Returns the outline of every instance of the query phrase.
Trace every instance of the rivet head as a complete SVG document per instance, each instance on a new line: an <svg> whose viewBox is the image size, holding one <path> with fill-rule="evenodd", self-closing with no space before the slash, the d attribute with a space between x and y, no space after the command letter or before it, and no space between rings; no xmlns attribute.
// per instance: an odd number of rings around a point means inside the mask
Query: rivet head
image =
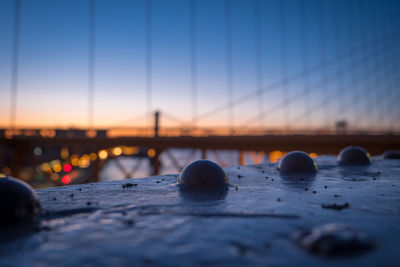
<svg viewBox="0 0 400 267"><path fill-rule="evenodd" d="M369 153L364 149L360 147L356 146L350 146L341 150L338 156L338 163L343 166L350 165L366 166L371 164L371 161Z"/></svg>
<svg viewBox="0 0 400 267"><path fill-rule="evenodd" d="M28 222L32 222L36 216L40 214L41 208L39 200L36 194L32 188L26 183L20 180L10 177L0 178L0 225L13 225Z"/></svg>
<svg viewBox="0 0 400 267"><path fill-rule="evenodd" d="M388 151L383 154L383 158L386 159L400 159L400 151L396 150L392 150Z"/></svg>
<svg viewBox="0 0 400 267"><path fill-rule="evenodd" d="M224 171L221 166L214 162L207 160L198 160L191 163L184 168L179 176L178 181L181 184L182 188L188 189L199 190L219 190L224 189L229 185L228 179Z"/></svg>
<svg viewBox="0 0 400 267"><path fill-rule="evenodd" d="M279 172L282 174L300 174L298 173L307 174L315 174L318 170L317 164L315 162L307 153L300 151L292 151L284 156L280 161L278 167Z"/></svg>

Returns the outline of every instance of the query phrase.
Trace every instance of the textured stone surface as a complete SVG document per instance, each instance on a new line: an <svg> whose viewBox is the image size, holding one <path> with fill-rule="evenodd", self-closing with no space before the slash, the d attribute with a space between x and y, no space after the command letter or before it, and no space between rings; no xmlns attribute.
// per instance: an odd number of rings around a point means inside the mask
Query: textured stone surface
<svg viewBox="0 0 400 267"><path fill-rule="evenodd" d="M251 265L308 266L400 266L400 261L398 240L400 236L400 162L391 160L373 159L372 165L364 168L339 167L334 156L324 156L316 159L320 170L314 179L285 180L278 175L276 164L226 168L230 183L229 189L220 200L201 202L187 200L178 189L177 174L139 179L37 190L43 209L42 221L37 231L12 241L0 242L0 266L29 266L40 265L75 266L87 264L96 265L179 265L183 266L202 265ZM325 257L310 253L299 246L293 239L293 233L327 223L343 224L370 237L376 245L373 249L351 257ZM348 208L339 210L322 208L322 205L343 205L349 203Z"/></svg>

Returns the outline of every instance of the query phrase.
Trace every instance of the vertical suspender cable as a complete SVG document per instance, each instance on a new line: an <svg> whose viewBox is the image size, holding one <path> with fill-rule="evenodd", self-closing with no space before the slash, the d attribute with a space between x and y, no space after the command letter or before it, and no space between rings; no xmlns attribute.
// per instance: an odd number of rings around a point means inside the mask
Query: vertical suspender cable
<svg viewBox="0 0 400 267"><path fill-rule="evenodd" d="M391 94L392 88L391 75L393 75L395 71L394 64L390 64L393 60L395 48L394 44L393 35L392 24L390 20L390 15L392 6L391 6L389 1L385 1L383 4L385 23L386 24L385 31L385 35L390 34L389 38L390 48L394 51L391 51L392 55L385 63L385 68L387 68L386 74L384 77L385 85L385 89L384 94L386 97L386 101L384 109L386 116L386 128L388 132L393 132L393 123L391 119L391 106L390 108L392 98ZM390 66L394 66L391 69Z"/></svg>
<svg viewBox="0 0 400 267"><path fill-rule="evenodd" d="M152 0L146 0L146 106L148 118L148 126L152 125L151 124L151 120L152 100Z"/></svg>
<svg viewBox="0 0 400 267"><path fill-rule="evenodd" d="M283 82L282 87L282 92L284 103L283 108L286 131L289 127L289 106L288 108L289 100L289 92L287 74L288 70L287 69L287 51L286 28L286 17L285 0L280 0L279 3L280 28L280 45L281 73Z"/></svg>
<svg viewBox="0 0 400 267"><path fill-rule="evenodd" d="M11 82L10 117L9 126L12 130L16 127L17 105L17 99L19 68L19 52L20 30L20 20L21 0L15 0L14 13L13 37L12 50Z"/></svg>
<svg viewBox="0 0 400 267"><path fill-rule="evenodd" d="M395 96L395 100L394 98L396 105L395 105L393 114L395 121L395 129L398 134L400 133L400 106L398 103L400 103L400 90L395 90L396 95ZM392 24L395 28L395 32L398 33L400 29L400 22L399 18L394 14L399 14L400 12L400 4L397 3L394 7L392 14L392 18L393 20ZM400 34L396 34L398 35L395 35L395 40L394 45L397 49L397 53L395 55L395 59L393 60L399 61L400 59L400 48L399 50L400 44ZM397 68L395 73L394 74L397 78L396 82L399 84L400 78L400 70Z"/></svg>
<svg viewBox="0 0 400 267"><path fill-rule="evenodd" d="M392 60L393 54L389 59L381 57L380 64L384 71L386 75L382 77L378 94L382 94L384 96L384 100L382 105L380 108L380 116L379 120L381 123L381 130L385 131L390 131L392 127L391 122L389 116L390 111L388 107L390 104L390 95L389 97L390 89L390 85L389 81L390 74L389 72L394 70L389 70L391 64L387 64ZM387 38L389 42L389 47L394 47L392 46L393 38L392 34L390 27L390 22L386 19L388 19L388 5L382 5L382 2L379 6L379 29L381 37L381 43L384 43ZM383 51L380 53L385 53L388 48L382 45L381 46ZM384 3L385 4L389 3L386 0Z"/></svg>
<svg viewBox="0 0 400 267"><path fill-rule="evenodd" d="M380 69L383 74L385 71L385 57L383 57L386 51L384 49L386 48L384 44L387 37L385 29L384 20L384 16L381 3L378 0L376 3L377 7L376 7L378 19L378 28L379 40L378 47L380 47L381 48L379 60L380 61L379 66ZM380 109L379 115L380 115L378 120L380 124L380 129L381 131L385 131L385 116L383 107L382 106L378 108ZM379 83L379 88L377 88L377 92L376 92L378 96L383 93L384 87L384 81L383 77Z"/></svg>
<svg viewBox="0 0 400 267"><path fill-rule="evenodd" d="M350 64L353 64L354 69L349 70L350 74L351 84L349 89L347 90L350 94L351 101L349 104L351 107L350 113L353 114L352 119L352 124L351 126L354 130L354 124L357 123L353 120L356 116L355 112L358 111L354 108L358 102L358 97L357 92L354 88L357 86L356 77L359 70L359 65L355 63L357 62L357 58L360 53L358 51L357 56L352 57ZM348 30L348 42L352 45L356 46L356 32L354 16L355 16L354 7L354 0L350 0L352 1L347 1L347 19L346 19Z"/></svg>
<svg viewBox="0 0 400 267"><path fill-rule="evenodd" d="M367 117L367 114L363 114L362 105L363 101L366 97L365 87L367 87L367 82L358 85L354 95L356 100L356 109L355 114L357 119L354 120L354 123L360 130L362 126L361 121ZM362 9L361 2L358 0L354 0L353 5L353 9L355 12L352 17L353 17L354 29L357 34L357 42L360 44L364 43L364 36L365 30L362 24ZM364 80L366 81L369 79L366 75L368 57L365 56L366 52L366 48L359 52L362 59L357 68L358 73L364 73Z"/></svg>
<svg viewBox="0 0 400 267"><path fill-rule="evenodd" d="M378 1L373 1L372 9L373 13L372 20L374 31L373 39L376 40L376 47L379 48L381 47L381 40L383 33L381 32L380 21L379 17L380 17L379 9L380 7ZM382 63L382 55L384 51L381 51L381 49L377 49L376 56L375 54L373 60L374 64L373 73L381 73ZM380 130L382 121L381 114L381 107L374 106L375 112L375 126L378 128L375 130ZM381 84L380 83L380 79L378 75L374 75L374 81L373 85L374 87L374 91L373 98L378 98Z"/></svg>
<svg viewBox="0 0 400 267"><path fill-rule="evenodd" d="M303 90L305 103L304 108L304 114L305 114L304 118L305 128L311 125L311 120L310 116L307 116L308 111L310 111L310 105L309 74L308 52L307 41L307 36L306 17L307 19L306 10L306 0L302 0L300 4L301 31L301 40L302 54L303 76Z"/></svg>
<svg viewBox="0 0 400 267"><path fill-rule="evenodd" d="M193 127L196 127L197 107L197 48L196 43L197 45L196 32L196 21L197 17L196 8L196 0L191 0L190 5L190 51L191 57L190 61L191 69L191 82L192 104L192 121Z"/></svg>
<svg viewBox="0 0 400 267"><path fill-rule="evenodd" d="M233 78L233 67L232 44L232 38L231 15L231 0L225 0L225 16L226 24L225 22L226 28L226 59L227 83L228 97L229 105L228 109L229 115L229 120L228 118L229 123L230 133L233 134L234 132L234 118L233 101L234 97Z"/></svg>
<svg viewBox="0 0 400 267"><path fill-rule="evenodd" d="M255 53L256 75L256 85L258 92L259 119L259 124L260 130L264 125L264 116L263 112L264 104L262 85L263 81L262 48L262 36L261 11L260 0L254 0L254 23L255 45Z"/></svg>
<svg viewBox="0 0 400 267"><path fill-rule="evenodd" d="M89 34L88 57L88 128L92 128L94 119L94 94L95 72L95 52L96 46L95 48L96 30L96 0L90 0L89 7Z"/></svg>
<svg viewBox="0 0 400 267"><path fill-rule="evenodd" d="M336 64L337 84L337 94L342 97L338 97L339 103L338 102L339 109L340 121L345 120L342 122L347 123L344 111L346 107L345 95L346 91L344 84L345 84L344 75L344 66L346 62L341 58ZM340 1L331 1L334 5L334 29L336 54L337 56L341 54L343 50L342 41L342 25L341 23L344 19L341 12L341 6ZM347 125L342 125L345 127ZM341 129L344 130L346 129Z"/></svg>
<svg viewBox="0 0 400 267"><path fill-rule="evenodd" d="M324 1L318 1L318 25L320 49L320 61L325 63L326 59L326 49L325 30L326 32L325 25L325 16L324 11L325 13ZM324 99L323 102L325 106L324 108L325 122L325 127L326 127L328 131L330 127L330 106L329 91L329 87L324 84L326 83L322 84L323 96ZM321 76L322 74L322 79L326 79L327 75L326 72L327 72L327 68L323 68L322 71Z"/></svg>
<svg viewBox="0 0 400 267"><path fill-rule="evenodd" d="M369 106L369 100L373 94L371 94L372 88L372 81L373 73L371 72L372 68L371 56L368 57L364 56L364 61L363 66L365 75L365 79L370 82L365 84L365 87L363 88L364 102L364 108L359 110L364 114L365 124L361 126L365 127L365 129L369 128L370 121L371 115L371 109ZM369 24L367 23L368 11L368 0L364 1L359 1L359 7L360 11L359 13L360 19L361 39L363 44L367 43L368 39L369 28ZM364 55L368 55L366 48L364 51Z"/></svg>

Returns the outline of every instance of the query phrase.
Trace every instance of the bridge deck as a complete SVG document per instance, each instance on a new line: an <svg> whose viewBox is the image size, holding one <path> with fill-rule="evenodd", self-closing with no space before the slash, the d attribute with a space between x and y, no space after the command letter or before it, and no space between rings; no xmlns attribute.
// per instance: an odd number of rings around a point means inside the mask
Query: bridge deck
<svg viewBox="0 0 400 267"><path fill-rule="evenodd" d="M75 266L84 264L103 265L180 265L184 266L201 265L263 265L338 266L395 266L400 264L398 241L400 234L399 161L375 159L371 167L364 169L341 168L336 166L335 157L326 156L317 158L320 169L318 175L311 181L289 181L282 178L276 173L276 164L226 168L231 185L224 199L208 202L190 202L178 191L176 175L159 176L141 179L71 186L38 190L38 194L45 212L38 232L24 238L0 244L0 265L10 266L57 265ZM298 229L311 227L326 223L344 223L372 238L376 244L376 248L356 256L333 258L314 255L299 247L291 238ZM321 205L337 204L342 205L346 203L350 205L342 210L324 209Z"/></svg>
<svg viewBox="0 0 400 267"><path fill-rule="evenodd" d="M352 145L358 145L363 147L373 154L379 154L391 149L400 149L400 135L266 135L264 136L218 136L196 137L190 136L168 137L127 137L109 138L105 137L91 138L51 138L31 137L15 138L10 140L4 139L0 139L1 143L14 146L29 145L49 145L64 146L79 145L90 146L100 148L124 145L151 147L158 149L177 148L212 149L243 150L266 151L281 150L285 151L300 150L325 154L337 154L342 148Z"/></svg>

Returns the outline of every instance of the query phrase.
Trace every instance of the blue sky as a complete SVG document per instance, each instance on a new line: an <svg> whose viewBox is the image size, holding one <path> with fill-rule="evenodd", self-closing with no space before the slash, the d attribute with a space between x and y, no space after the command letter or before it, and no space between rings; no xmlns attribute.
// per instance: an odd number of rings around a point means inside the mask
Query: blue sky
<svg viewBox="0 0 400 267"><path fill-rule="evenodd" d="M254 125L287 127L333 125L336 120L347 118L351 124L389 126L398 121L399 113L395 100L399 98L398 80L399 46L399 1L358 0L354 1L304 0L305 20L301 15L302 0L283 0L285 20L283 29L279 1L260 1L260 5L262 85L267 86L281 80L284 74L292 76L304 70L306 65L312 67L341 55L352 52L335 63L256 97L233 109L234 126ZM88 126L88 30L89 0L21 0L21 26L19 64L19 80L16 125L27 126L55 125L60 126ZM132 119L147 112L146 97L146 0L96 0L96 54L94 98L94 125L99 127L113 125L135 126L146 121ZM189 122L193 118L190 62L190 0L152 0L152 110L157 109ZM198 88L196 105L198 116L230 101L227 83L227 59L225 1L213 0L196 0L196 44ZM231 0L232 93L234 100L257 90L256 45L254 1ZM0 125L9 126L13 14L14 0L2 0L0 4ZM216 125L229 126L229 109L197 121L199 125ZM353 49L374 39L375 46L370 45L360 49ZM385 43L375 41L385 32L391 33L386 36ZM325 78L333 76L340 70L344 71L343 75L320 82ZM265 113L261 122L257 117L261 110ZM174 123L164 118L165 125ZM306 84L314 86L307 91ZM282 38L286 41L282 47Z"/></svg>

